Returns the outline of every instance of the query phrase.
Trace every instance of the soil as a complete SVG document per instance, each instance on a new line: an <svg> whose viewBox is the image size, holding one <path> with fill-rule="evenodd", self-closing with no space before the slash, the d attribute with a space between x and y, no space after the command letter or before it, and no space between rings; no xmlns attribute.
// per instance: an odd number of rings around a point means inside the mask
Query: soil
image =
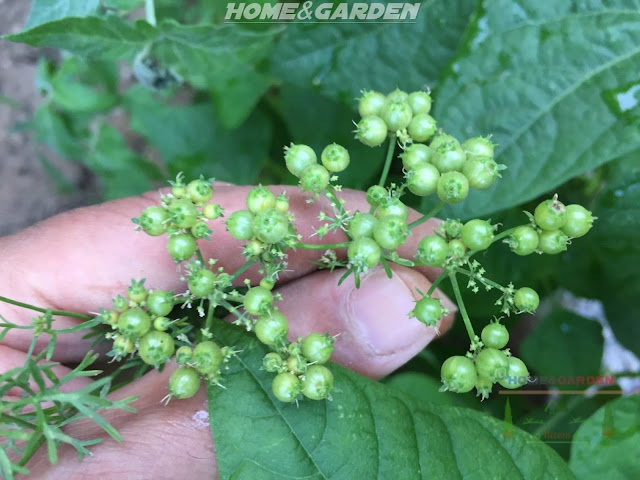
<svg viewBox="0 0 640 480"><path fill-rule="evenodd" d="M41 100L34 84L38 58L54 53L0 39L0 236L14 232L62 211L88 203L93 183L89 174L83 166L62 160L47 152L47 157L76 188L74 192L69 194L61 193L56 183L43 167L39 158L42 147L37 145L29 131L16 131L16 127L30 119ZM28 16L31 2L20 0L0 0L0 35L14 33L21 30Z"/></svg>

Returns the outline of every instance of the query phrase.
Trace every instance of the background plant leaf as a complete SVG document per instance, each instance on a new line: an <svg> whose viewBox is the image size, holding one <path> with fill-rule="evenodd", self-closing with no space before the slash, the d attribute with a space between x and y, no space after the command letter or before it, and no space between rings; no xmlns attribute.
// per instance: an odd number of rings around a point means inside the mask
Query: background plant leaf
<svg viewBox="0 0 640 480"><path fill-rule="evenodd" d="M85 148L79 140L77 133L61 114L55 111L52 105L48 104L43 104L37 109L31 122L31 126L33 129L37 140L46 145L59 155L69 159L78 160L84 152Z"/></svg>
<svg viewBox="0 0 640 480"><path fill-rule="evenodd" d="M233 24L211 25L183 25L171 20L165 20L158 26L159 38L154 50L167 65L173 66L196 87L206 89L237 77L242 73L241 69L260 60L270 53L275 36L282 28L252 29Z"/></svg>
<svg viewBox="0 0 640 480"><path fill-rule="evenodd" d="M640 279L637 273L640 262L640 245L638 241L640 237L640 152L634 152L609 165L607 174L608 184L595 199L593 206L594 215L598 217L589 239L593 246L593 254L599 263L597 295L602 299L608 319L617 338L628 349L640 357L640 339L637 334L637 320L640 313Z"/></svg>
<svg viewBox="0 0 640 480"><path fill-rule="evenodd" d="M300 405L280 403L271 394L272 375L261 370L262 358L267 350L242 329L226 324L218 324L215 330L216 340L242 350L242 355L232 362L224 378L226 389L215 387L209 389L210 415L221 477L239 480L262 478L350 479L357 478L462 478L475 475L484 478L574 478L563 460L547 446L516 428L509 426L514 435L505 437L502 422L468 409L430 405L334 365L335 384L334 399L329 402L302 401Z"/></svg>
<svg viewBox="0 0 640 480"><path fill-rule="evenodd" d="M43 46L61 49L96 60L117 60L130 59L142 49L146 43L155 38L159 34L156 29L144 21L137 21L134 25L115 15L111 15L103 18L95 17L76 18L68 17L42 24L16 34L4 36L7 40L26 43L33 46Z"/></svg>
<svg viewBox="0 0 640 480"><path fill-rule="evenodd" d="M33 0L30 12L24 30L32 28L38 25L67 17L83 17L93 15L100 5L100 0Z"/></svg>
<svg viewBox="0 0 640 480"><path fill-rule="evenodd" d="M303 143L312 147L316 152L319 158L322 151L328 144L335 142L348 149L350 156L350 167L339 174L339 184L352 188L365 189L377 181L384 159L385 153L384 149L367 147L353 137L353 120L357 118L357 114L353 109L355 101L351 102L351 108L317 93L306 90L291 84L283 84L280 89L280 113L294 143Z"/></svg>
<svg viewBox="0 0 640 480"><path fill-rule="evenodd" d="M131 112L131 128L145 137L149 144L157 148L168 167L171 177L182 171L187 178L196 178L201 174L240 184L252 183L258 177L261 167L266 159L271 133L268 121L262 112L257 111L240 127L233 130L225 129L217 119L215 109L211 103L201 103L189 105L166 105L155 100L153 94L137 85L127 93L125 101Z"/></svg>
<svg viewBox="0 0 640 480"><path fill-rule="evenodd" d="M85 163L100 175L104 188L104 194L107 199L113 199L137 194L142 191L150 190L153 185L153 180L158 181L163 177L157 166L129 149L121 133L113 127L107 124L102 124L97 132L95 137L92 141L92 147L86 159Z"/></svg>
<svg viewBox="0 0 640 480"><path fill-rule="evenodd" d="M640 464L637 460L640 456L640 395L627 396L608 403L582 424L574 436L570 462L571 468L578 478L585 480L599 479L606 478L612 480L623 480L640 477Z"/></svg>
<svg viewBox="0 0 640 480"><path fill-rule="evenodd" d="M279 76L300 87L312 90L349 104L357 97L362 89L373 89L387 92L399 87L407 91L437 86L440 71L453 55L475 4L473 0L424 0L421 4L415 23L378 23L294 24L287 27L271 57L273 71Z"/></svg>
<svg viewBox="0 0 640 480"><path fill-rule="evenodd" d="M638 122L625 112L638 104L637 97L630 96L638 81L637 65L640 60L640 2L619 0L606 2L528 2L524 0L499 0L482 3L468 30L461 51L448 69L436 92L433 114L445 130L461 138L492 134L496 143L498 160L510 167L503 174L503 178L487 191L475 191L458 207L448 210L464 217L483 216L531 199L551 190L572 177L640 148L640 130Z"/></svg>
<svg viewBox="0 0 640 480"><path fill-rule="evenodd" d="M536 375L556 378L560 377L597 376L600 372L603 350L602 328L600 324L565 310L556 309L543 318L537 327L524 341L521 346L520 357L525 363ZM560 389L565 388L573 390L578 390L587 388L583 385L556 385Z"/></svg>

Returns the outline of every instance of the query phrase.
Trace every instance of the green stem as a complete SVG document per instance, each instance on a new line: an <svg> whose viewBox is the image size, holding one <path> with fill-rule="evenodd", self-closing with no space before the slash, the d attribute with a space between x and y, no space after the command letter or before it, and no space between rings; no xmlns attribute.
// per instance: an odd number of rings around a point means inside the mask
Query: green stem
<svg viewBox="0 0 640 480"><path fill-rule="evenodd" d="M330 244L311 244L299 242L293 248L298 248L312 250L323 250L344 248L348 248L351 242L346 242Z"/></svg>
<svg viewBox="0 0 640 480"><path fill-rule="evenodd" d="M469 337L471 342L473 343L476 336L464 304L456 277L456 273L450 273L449 276L454 292L456 300L466 328Z"/></svg>
<svg viewBox="0 0 640 480"><path fill-rule="evenodd" d="M495 236L493 240L492 239L492 243L494 243L510 235L517 227L515 227L506 230Z"/></svg>
<svg viewBox="0 0 640 480"><path fill-rule="evenodd" d="M410 230L411 229L427 221L437 215L444 206L444 202L441 202L429 212L417 220L407 225Z"/></svg>
<svg viewBox="0 0 640 480"><path fill-rule="evenodd" d="M393 154L395 150L396 142L396 134L391 134L389 141L390 141L387 153L383 170L378 185L383 186L385 185L390 168L393 157Z"/></svg>
<svg viewBox="0 0 640 480"><path fill-rule="evenodd" d="M23 452L19 462L18 461L17 465L23 468L44 443L46 439L44 435L40 435L36 440L27 444L27 446Z"/></svg>
<svg viewBox="0 0 640 480"><path fill-rule="evenodd" d="M440 283L448 276L447 272L443 271L436 279L433 283L432 285L427 292L426 296L431 296Z"/></svg>
<svg viewBox="0 0 640 480"><path fill-rule="evenodd" d="M49 312L53 315L63 316L81 319L82 320L90 320L94 317L79 313L67 311L46 309L38 307L25 303L10 299L6 297L0 296L0 301L17 306L23 308L43 313Z"/></svg>
<svg viewBox="0 0 640 480"><path fill-rule="evenodd" d="M209 331L210 332L213 325L214 316L213 315L215 309L214 305L210 302L208 308L207 315L205 323L205 329Z"/></svg>
<svg viewBox="0 0 640 480"><path fill-rule="evenodd" d="M196 250L196 255L198 259L202 264L204 267L206 264L204 258L199 248L197 249Z"/></svg>
<svg viewBox="0 0 640 480"><path fill-rule="evenodd" d="M145 5L146 19L148 23L154 26L156 25L156 20L155 9L154 0L146 0Z"/></svg>
<svg viewBox="0 0 640 480"><path fill-rule="evenodd" d="M492 286L493 287L503 292L505 291L505 287L493 281L486 278L482 277L482 279L479 279L483 284ZM465 275L470 276L472 275L472 272L468 270L459 267L455 269L457 272Z"/></svg>
<svg viewBox="0 0 640 480"><path fill-rule="evenodd" d="M332 185L329 185L326 190L323 194L329 201L335 205L333 208L341 216L346 216L346 213L342 204L336 194L334 189Z"/></svg>
<svg viewBox="0 0 640 480"><path fill-rule="evenodd" d="M230 281L232 282L235 280L252 266L258 261L256 260L249 260L232 275L231 274Z"/></svg>

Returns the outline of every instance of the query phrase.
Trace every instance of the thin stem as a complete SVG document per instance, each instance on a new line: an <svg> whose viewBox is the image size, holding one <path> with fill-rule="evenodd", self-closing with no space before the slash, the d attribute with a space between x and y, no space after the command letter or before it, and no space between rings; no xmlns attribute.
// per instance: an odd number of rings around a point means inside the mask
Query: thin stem
<svg viewBox="0 0 640 480"><path fill-rule="evenodd" d="M429 212L425 214L420 218L412 223L408 224L408 228L411 229L427 221L437 215L444 206L444 202L441 202Z"/></svg>
<svg viewBox="0 0 640 480"><path fill-rule="evenodd" d="M383 170L378 185L383 186L385 185L390 168L393 157L393 154L395 150L396 142L396 134L391 134L389 141L390 141L387 153Z"/></svg>
<svg viewBox="0 0 640 480"><path fill-rule="evenodd" d="M146 19L148 23L154 26L156 25L156 18L154 0L146 0L145 5Z"/></svg>
<svg viewBox="0 0 640 480"><path fill-rule="evenodd" d="M299 242L293 247L298 248L312 250L323 250L344 248L348 248L351 242L346 242L330 244L311 244Z"/></svg>
<svg viewBox="0 0 640 480"><path fill-rule="evenodd" d="M342 204L336 194L334 189L332 185L329 185L325 192L323 193L326 198L330 201L330 203L334 204L334 210L341 216L346 216L346 213Z"/></svg>
<svg viewBox="0 0 640 480"><path fill-rule="evenodd" d="M486 285L489 285L503 292L505 291L505 287L491 280L484 277L482 277L477 279ZM472 276L472 272L468 270L458 267L456 269L457 272L468 276Z"/></svg>
<svg viewBox="0 0 640 480"><path fill-rule="evenodd" d="M22 455L17 465L23 468L33 456L36 452L44 443L46 439L44 435L40 435L35 441L30 441L27 445L25 449L22 453Z"/></svg>
<svg viewBox="0 0 640 480"><path fill-rule="evenodd" d="M199 248L197 249L196 250L196 255L198 259L202 264L202 265L206 265L204 258Z"/></svg>
<svg viewBox="0 0 640 480"><path fill-rule="evenodd" d="M431 296L440 283L445 279L448 275L446 271L443 271L436 279L432 284L432 285L427 292L426 296Z"/></svg>
<svg viewBox="0 0 640 480"><path fill-rule="evenodd" d="M94 317L89 315L73 312L60 310L56 310L46 309L38 307L25 303L10 299L6 297L0 296L0 301L17 306L23 308L43 313L49 312L53 315L63 316L81 319L82 320L90 320Z"/></svg>
<svg viewBox="0 0 640 480"><path fill-rule="evenodd" d="M254 259L255 260L249 260L232 275L231 274L230 281L232 282L235 280L252 266L258 261Z"/></svg>
<svg viewBox="0 0 640 480"><path fill-rule="evenodd" d="M497 235L493 238L492 243L494 243L510 235L517 227L515 227L506 230Z"/></svg>
<svg viewBox="0 0 640 480"><path fill-rule="evenodd" d="M210 332L213 325L214 316L213 315L215 308L213 304L214 303L209 302L209 303L206 320L205 323L205 329L209 331Z"/></svg>
<svg viewBox="0 0 640 480"><path fill-rule="evenodd" d="M449 276L454 292L456 300L466 328L470 340L472 344L476 336L464 304L456 277L456 273L450 273Z"/></svg>

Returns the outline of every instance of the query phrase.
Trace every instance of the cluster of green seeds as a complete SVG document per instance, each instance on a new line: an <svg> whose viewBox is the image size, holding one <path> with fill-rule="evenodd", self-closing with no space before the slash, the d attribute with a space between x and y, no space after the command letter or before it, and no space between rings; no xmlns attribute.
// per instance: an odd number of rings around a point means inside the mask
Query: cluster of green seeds
<svg viewBox="0 0 640 480"><path fill-rule="evenodd" d="M349 166L351 156L345 147L332 142L318 155L309 145L292 144L284 148L285 167L299 179L299 189L309 193L308 203L324 197L332 211L320 213L315 235L320 239L329 233L337 233L347 240L334 244L305 243L296 230L288 197L258 185L247 193L246 208L230 213L224 222L229 235L241 243L246 264L231 274L216 266L217 259L205 258L197 243L213 234L208 222L224 216L223 208L212 202L212 181L201 178L184 185L180 175L159 206L147 207L135 221L141 230L152 236L168 235L167 248L171 257L181 266L187 289L183 294L144 288L144 281L132 282L126 297L115 297L113 309L101 311L102 321L112 327L113 355L116 359L137 355L145 363L159 369L172 360L179 364L169 383L170 396L185 398L194 395L203 381L219 385L226 362L237 352L214 343L212 327L221 309L271 350L264 356L262 368L275 375L272 384L274 397L284 402L295 402L304 397L316 400L331 398L334 380L327 366L336 340L328 333L314 333L290 342L288 320L274 303L282 298L273 291L280 274L286 270L289 252L299 249L326 250L318 263L321 268L344 269L339 284L351 275L359 287L361 275L380 264L391 278L391 262L407 267L430 266L442 271L428 292L422 293L409 315L437 330L438 323L448 312L434 292L441 280L450 279L469 336L470 348L466 355L450 357L442 366L443 390L463 393L475 389L484 400L496 382L508 389L522 386L528 368L505 348L510 337L505 326L495 319L477 336L464 306L457 279L460 275L468 277L467 286L474 294L480 287L500 292L496 303L504 315L534 312L540 303L537 292L529 287L502 286L488 279L475 255L502 239L516 255L561 253L572 240L587 234L595 218L581 205L565 206L555 197L539 204L527 223L498 233L498 226L485 219L445 219L438 230L419 239L415 252L406 259L399 253L414 228L433 217L443 205L463 202L471 189L484 190L491 187L505 167L495 162L495 146L489 138L475 137L461 141L437 129L436 120L430 115L432 99L427 91L407 93L397 89L387 95L369 90L359 100L360 121L356 124L355 137L372 148L390 141L381 180L366 191L368 210L349 212L339 195L338 174ZM408 193L421 197L435 195L439 204L433 211L410 223L409 210L402 197ZM386 184L392 162L401 162L403 182ZM241 275L256 265L261 278L257 285ZM197 309L198 316L175 317L176 306Z"/></svg>

